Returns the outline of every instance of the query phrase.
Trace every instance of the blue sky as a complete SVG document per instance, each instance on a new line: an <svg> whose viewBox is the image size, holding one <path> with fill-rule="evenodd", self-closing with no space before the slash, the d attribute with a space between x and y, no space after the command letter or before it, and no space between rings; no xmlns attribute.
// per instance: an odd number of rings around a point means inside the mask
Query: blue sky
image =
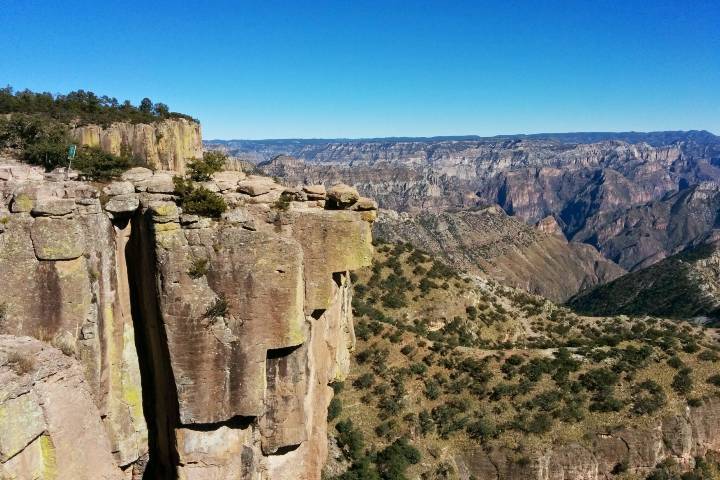
<svg viewBox="0 0 720 480"><path fill-rule="evenodd" d="M146 96L201 119L205 138L253 138L419 136L473 134L486 135L533 132L706 129L720 135L720 1L511 1L340 1L314 2L265 0L254 2L189 1L120 2L0 0L0 84L58 93L81 88L136 102Z"/></svg>

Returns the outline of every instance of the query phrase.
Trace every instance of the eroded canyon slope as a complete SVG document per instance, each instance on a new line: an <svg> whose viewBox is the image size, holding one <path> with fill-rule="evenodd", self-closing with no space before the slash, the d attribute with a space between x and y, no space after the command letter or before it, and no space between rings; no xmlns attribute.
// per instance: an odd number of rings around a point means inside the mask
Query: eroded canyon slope
<svg viewBox="0 0 720 480"><path fill-rule="evenodd" d="M720 258L719 245L716 239L667 258L651 266L631 273L616 280L581 293L571 299L568 303L570 307L585 314L600 315L610 315L623 314L633 315L649 313L654 315L677 318L693 318L715 322L720 321Z"/></svg>
<svg viewBox="0 0 720 480"><path fill-rule="evenodd" d="M412 214L381 210L373 229L377 239L395 242L409 242L459 269L479 274L504 284L543 296L555 302L563 302L576 293L596 285L611 281L625 273L623 269L605 258L591 245L567 241L553 217L547 217L536 228L508 215L496 206L466 211Z"/></svg>
<svg viewBox="0 0 720 480"><path fill-rule="evenodd" d="M171 172L133 168L118 181L103 186L66 178L63 174L9 162L0 168L0 374L0 478L117 479L318 479L327 453L326 412L332 393L329 383L347 376L354 341L349 271L371 264L371 231L376 205L347 187L326 193L325 188L287 189L269 179L236 172L218 172L202 186L221 197L229 209L217 220L182 212Z"/></svg>

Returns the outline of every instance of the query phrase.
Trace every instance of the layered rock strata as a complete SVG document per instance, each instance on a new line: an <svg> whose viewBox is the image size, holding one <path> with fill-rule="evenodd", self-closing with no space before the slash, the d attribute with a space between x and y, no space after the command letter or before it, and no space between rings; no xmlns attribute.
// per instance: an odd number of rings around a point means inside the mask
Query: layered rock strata
<svg viewBox="0 0 720 480"><path fill-rule="evenodd" d="M20 335L35 336L65 352L59 371L79 370L94 409L84 409L103 428L98 441L108 470L126 478L232 479L317 479L327 454L326 411L333 392L330 384L346 375L354 342L349 271L371 264L371 224L375 217L375 203L343 189L342 201L318 188L288 189L264 177L248 176L241 172L221 172L203 186L222 195L229 207L221 219L213 220L183 213L173 194L172 172L133 168L122 179L98 190L87 184L21 166L0 167L0 278L7 279L0 290L0 331L10 343Z"/></svg>

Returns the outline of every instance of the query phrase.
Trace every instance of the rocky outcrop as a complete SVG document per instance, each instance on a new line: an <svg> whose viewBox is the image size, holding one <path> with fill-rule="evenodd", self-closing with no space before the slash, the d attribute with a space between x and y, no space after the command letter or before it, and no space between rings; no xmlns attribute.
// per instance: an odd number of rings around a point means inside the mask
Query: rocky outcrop
<svg viewBox="0 0 720 480"><path fill-rule="evenodd" d="M545 220L543 230L534 228L509 216L499 207L494 206L474 211L435 213L428 212L415 215L382 210L374 229L377 238L393 242L410 242L460 269L488 276L506 285L526 290L558 302L565 301L577 292L614 279L623 274L624 270L602 256L590 245L566 241L564 236L553 227L554 220Z"/></svg>
<svg viewBox="0 0 720 480"><path fill-rule="evenodd" d="M354 341L349 271L371 264L371 228L375 205L367 199L345 197L330 210L325 208L325 194L316 190L288 189L268 179L237 172L221 172L203 186L222 195L230 208L218 221L183 213L172 193L172 172L136 168L100 191L87 184L22 166L0 167L0 277L7 280L0 291L0 333L35 336L60 348L81 375L93 407L80 411L103 428L93 432L108 471L133 478L230 479L319 479L327 448L326 415L332 392L329 384L346 376ZM103 478L79 473L69 478Z"/></svg>
<svg viewBox="0 0 720 480"><path fill-rule="evenodd" d="M164 170L173 170L184 174L186 163L192 158L202 158L201 124L182 118L164 120L151 124L113 123L107 127L96 125L88 125L76 127L71 132L77 142L83 145L100 148L104 151L117 155L127 153L142 161L150 168Z"/></svg>
<svg viewBox="0 0 720 480"><path fill-rule="evenodd" d="M501 448L487 451L480 447L470 448L455 456L454 461L461 479L476 478L506 480L533 478L544 480L608 480L623 472L644 476L654 470L656 466L666 460L672 460L684 469L690 469L694 466L696 457L703 457L710 452L720 452L720 399L714 397L705 400L700 406L687 408L684 414L666 417L657 424L640 429L620 429L592 436L583 444L578 443L556 446L535 454L521 455Z"/></svg>

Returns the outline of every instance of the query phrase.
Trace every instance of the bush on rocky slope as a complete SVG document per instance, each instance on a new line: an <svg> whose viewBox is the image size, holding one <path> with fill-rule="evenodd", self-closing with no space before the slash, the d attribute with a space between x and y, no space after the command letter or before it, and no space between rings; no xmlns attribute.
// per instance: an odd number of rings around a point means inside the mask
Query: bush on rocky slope
<svg viewBox="0 0 720 480"><path fill-rule="evenodd" d="M588 434L623 425L629 428L648 426L665 415L684 410L686 406L702 404L704 398L720 395L720 390L708 379L718 369L717 358L704 352L717 352L720 347L700 326L649 317L582 318L541 298L456 273L409 245L380 244L372 267L356 275L354 304L358 342L350 377L338 396L344 408L337 421L353 420L353 432L364 439L363 450L372 470L374 454L405 437L421 452L422 461L408 467L409 476L428 478L454 478L452 455L475 444L487 448L508 448L520 458L556 443L585 442ZM400 305L383 301L389 293L405 300Z"/></svg>

